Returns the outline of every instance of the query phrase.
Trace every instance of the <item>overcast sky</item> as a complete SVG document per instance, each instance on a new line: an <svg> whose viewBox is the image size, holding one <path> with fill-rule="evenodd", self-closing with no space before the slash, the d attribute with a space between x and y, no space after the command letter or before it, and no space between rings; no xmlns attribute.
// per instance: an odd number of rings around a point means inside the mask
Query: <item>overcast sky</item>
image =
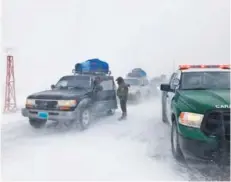
<svg viewBox="0 0 231 182"><path fill-rule="evenodd" d="M173 69L173 65L174 59L176 65L184 63L229 63L230 58L229 54L230 26L229 13L230 9L229 0L4 0L3 9L3 31L4 47L12 47L15 58L15 68L17 92L19 94L32 92L47 88L60 77L71 72L75 63L96 57L109 62L112 72L116 76L120 75L124 76L126 72L135 67L143 67L151 77L163 73L169 74Z"/></svg>

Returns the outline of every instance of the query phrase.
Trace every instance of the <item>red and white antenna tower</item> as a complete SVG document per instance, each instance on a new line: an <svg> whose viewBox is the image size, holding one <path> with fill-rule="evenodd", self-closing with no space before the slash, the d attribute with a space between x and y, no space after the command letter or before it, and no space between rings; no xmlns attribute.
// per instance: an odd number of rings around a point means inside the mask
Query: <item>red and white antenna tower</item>
<svg viewBox="0 0 231 182"><path fill-rule="evenodd" d="M4 113L11 112L15 112L17 109L16 100L15 83L14 66L14 59L12 55L12 54L9 53L9 48L7 51L7 62L6 79L5 92L5 96L4 111L3 111Z"/></svg>

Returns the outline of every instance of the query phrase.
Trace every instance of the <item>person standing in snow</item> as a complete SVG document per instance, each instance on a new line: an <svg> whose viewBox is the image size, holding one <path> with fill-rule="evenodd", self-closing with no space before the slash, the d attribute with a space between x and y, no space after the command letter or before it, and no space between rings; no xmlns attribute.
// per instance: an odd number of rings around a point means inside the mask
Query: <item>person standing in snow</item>
<svg viewBox="0 0 231 182"><path fill-rule="evenodd" d="M97 92L100 91L104 90L102 89L104 88L100 85L101 81L100 77L96 77L94 81L94 89L93 90Z"/></svg>
<svg viewBox="0 0 231 182"><path fill-rule="evenodd" d="M117 94L118 98L119 96L121 111L122 109L122 116L118 119L121 120L126 119L127 115L127 107L128 91L128 87L130 86L125 83L123 78L122 77L118 77L116 80L118 85Z"/></svg>

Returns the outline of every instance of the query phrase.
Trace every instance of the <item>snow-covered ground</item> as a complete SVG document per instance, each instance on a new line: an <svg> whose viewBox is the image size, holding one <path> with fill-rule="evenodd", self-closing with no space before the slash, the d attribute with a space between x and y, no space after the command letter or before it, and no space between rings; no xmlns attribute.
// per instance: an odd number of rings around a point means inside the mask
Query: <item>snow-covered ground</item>
<svg viewBox="0 0 231 182"><path fill-rule="evenodd" d="M173 159L170 146L170 130L169 126L162 123L160 111L160 98L154 98L141 104L128 106L128 119L125 121L117 121L121 111L118 110L114 116L102 118L91 125L89 129L83 132L78 131L76 128L59 128L52 126L52 122L47 124L46 128L38 130L32 128L26 119L21 116L20 112L13 114L7 114L3 116L1 131L2 135L2 175L3 181L9 181L13 180L22 181L29 180L38 181L87 180L170 180L175 181L182 180L186 181L193 180L211 180L228 179L228 174L221 174L220 170L213 166L202 166L199 164L196 166L189 166L184 164L180 164ZM200 171L206 170L211 174L203 175Z"/></svg>
<svg viewBox="0 0 231 182"><path fill-rule="evenodd" d="M104 118L94 124L86 131L80 132L75 129L68 130L64 129L57 129L53 127L48 127L41 130L36 130L30 127L26 119L22 117L19 113L4 116L2 127L2 175L4 180L87 180L185 180L189 179L186 168L181 168L173 159L170 152L169 137L169 131L168 126L161 123L160 112L160 99L154 99L139 105L130 105L128 109L129 116L127 121L116 121L119 116L120 112L119 109L115 116Z"/></svg>

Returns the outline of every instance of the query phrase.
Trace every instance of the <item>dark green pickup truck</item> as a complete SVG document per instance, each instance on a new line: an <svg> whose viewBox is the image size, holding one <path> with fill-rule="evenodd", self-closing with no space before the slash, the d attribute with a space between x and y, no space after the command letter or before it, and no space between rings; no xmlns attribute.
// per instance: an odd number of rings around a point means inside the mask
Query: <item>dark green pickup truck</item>
<svg viewBox="0 0 231 182"><path fill-rule="evenodd" d="M162 98L162 121L171 125L171 143L173 156L177 159L187 159L203 161L207 161L222 162L222 164L229 164L230 150L230 65L202 65L204 66L196 65L183 65L174 73L173 73L168 84L161 84Z"/></svg>

